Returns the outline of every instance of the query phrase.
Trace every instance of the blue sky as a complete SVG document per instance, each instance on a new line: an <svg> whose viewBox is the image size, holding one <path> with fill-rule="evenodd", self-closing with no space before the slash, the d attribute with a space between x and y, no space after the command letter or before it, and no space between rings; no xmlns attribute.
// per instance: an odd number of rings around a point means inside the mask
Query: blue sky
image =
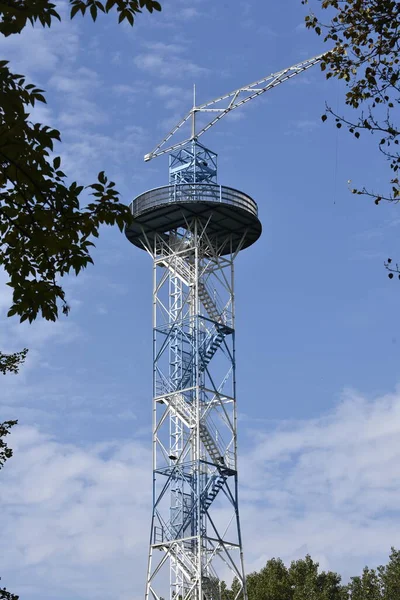
<svg viewBox="0 0 400 600"><path fill-rule="evenodd" d="M310 552L323 568L338 570L345 578L386 560L391 545L400 546L398 529L400 401L398 365L400 341L397 320L399 285L388 280L383 267L384 258L398 256L398 207L379 205L349 193L349 183L381 188L388 176L371 136L356 140L320 119L326 101L334 108L341 107L344 84L325 80L317 67L255 100L219 125L201 140L219 155L219 183L243 190L257 201L263 226L262 238L238 257L236 267L237 350L241 469L241 508L247 572L259 568L273 555L288 561ZM128 243L117 230L103 229L94 254L95 264L82 275L65 281L72 313L55 324L38 321L30 326L4 317L10 301L5 275L0 273L1 349L13 351L28 345L31 351L21 375L2 378L0 419L19 418L19 425L12 437L15 455L2 473L0 527L8 542L0 548L1 582L26 600L142 598L150 516L151 340L151 260ZM299 1L220 3L179 0L164 4L162 14L139 16L133 29L101 15L95 25L81 18L56 24L51 30L26 29L21 36L0 40L1 56L47 91L48 105L37 109L32 117L61 129L63 142L57 150L70 177L90 184L102 168L112 177L127 203L141 191L167 183L167 158L145 164L142 159L190 107L194 82L200 103L323 51L321 40L303 28L305 9ZM56 2L65 16L65 4Z"/></svg>

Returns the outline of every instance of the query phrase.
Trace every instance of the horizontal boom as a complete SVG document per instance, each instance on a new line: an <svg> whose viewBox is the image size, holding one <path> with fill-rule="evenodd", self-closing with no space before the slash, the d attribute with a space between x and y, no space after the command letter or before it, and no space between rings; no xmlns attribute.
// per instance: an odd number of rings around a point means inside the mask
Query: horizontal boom
<svg viewBox="0 0 400 600"><path fill-rule="evenodd" d="M306 60L237 89L224 95L220 96L209 102L193 107L185 116L167 135L156 147L153 151L144 156L144 161L150 161L151 159L178 149L182 147L193 139L197 139L207 131L228 113L269 90L281 84L295 76L310 68L322 60L327 53L323 53L310 59ZM166 144L175 134L190 119L192 119L192 136L182 141L165 148ZM211 120L197 132L195 130L195 115L200 112L207 112L211 113Z"/></svg>

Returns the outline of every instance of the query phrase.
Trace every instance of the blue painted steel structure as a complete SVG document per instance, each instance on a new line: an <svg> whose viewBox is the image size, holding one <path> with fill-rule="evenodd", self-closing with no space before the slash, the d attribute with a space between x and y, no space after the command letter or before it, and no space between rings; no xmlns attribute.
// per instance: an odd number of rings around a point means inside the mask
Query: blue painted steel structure
<svg viewBox="0 0 400 600"><path fill-rule="evenodd" d="M169 179L170 185L188 184L195 183L216 183L217 179L217 155L205 147L196 140L192 140L187 144L169 155Z"/></svg>
<svg viewBox="0 0 400 600"><path fill-rule="evenodd" d="M239 581L237 597L246 597L238 503L234 310L234 260L240 250L254 242L261 232L256 203L246 194L217 184L217 155L193 139L170 156L169 185L143 194L133 201L132 210L135 220L125 233L132 243L147 250L154 260L153 316L154 323L153 408L153 508L146 596L159 600L168 594L169 598L218 600L220 575L226 578L229 570Z"/></svg>
<svg viewBox="0 0 400 600"><path fill-rule="evenodd" d="M234 261L238 253L255 242L262 232L256 203L245 193L217 184L217 155L198 142L198 138L230 111L318 63L324 54L262 79L202 105L194 106L184 118L144 160L169 152L169 185L151 190L137 197L132 203L133 223L125 230L129 241L148 252L153 259L153 504L146 592L146 599L221 600L220 576L226 579L231 571L238 581L235 598L247 600L238 501L234 280ZM192 133L190 138L166 148L166 143L191 117ZM195 115L199 112L211 112L211 121L196 133Z"/></svg>

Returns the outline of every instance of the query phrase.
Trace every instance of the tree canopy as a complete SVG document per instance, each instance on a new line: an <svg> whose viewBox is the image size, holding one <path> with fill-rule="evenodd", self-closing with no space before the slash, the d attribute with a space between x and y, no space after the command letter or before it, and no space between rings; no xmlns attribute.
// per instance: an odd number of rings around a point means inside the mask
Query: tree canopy
<svg viewBox="0 0 400 600"><path fill-rule="evenodd" d="M0 2L0 33L7 36L21 32L28 23L33 25L37 22L44 26L50 27L54 18L61 20L60 14L57 11L57 4L50 0L9 0L5 2ZM107 13L114 12L118 15L118 21L119 23L126 19L132 26L137 15L141 13L143 8L147 9L150 12L161 10L161 4L156 0L108 0L104 1L96 0L69 0L71 19L77 14L85 15L86 11L90 13L91 18L95 21L99 12Z"/></svg>
<svg viewBox="0 0 400 600"><path fill-rule="evenodd" d="M324 121L330 116L334 117L337 128L345 126L351 134L358 138L367 133L377 135L377 145L385 162L389 165L390 173L387 188L383 190L371 190L366 186L351 189L353 193L366 195L373 198L377 205L383 200L397 201L400 196L398 172L400 164L400 156L397 148L399 143L400 126L398 118L398 106L400 102L400 73L399 69L400 53L400 3L394 0L323 0L319 4L320 14L311 13L305 17L306 27L315 31L317 35L321 36L330 48L321 64L321 68L326 74L327 78L335 77L346 81L345 105L354 111L349 114L336 114L330 106L322 117ZM302 0L302 4L312 4L311 0ZM327 23L323 18L324 10L328 18Z"/></svg>
<svg viewBox="0 0 400 600"><path fill-rule="evenodd" d="M0 588L0 600L19 600L19 596L15 595L8 591L7 590L6 588Z"/></svg>
<svg viewBox="0 0 400 600"><path fill-rule="evenodd" d="M0 424L0 470L2 469L7 459L9 459L12 455L12 449L8 447L8 446L5 440L6 436L10 434L11 428L17 424L17 421L6 421Z"/></svg>
<svg viewBox="0 0 400 600"><path fill-rule="evenodd" d="M59 277L72 272L77 274L93 261L90 252L102 224L117 225L121 231L131 218L128 207L121 203L115 185L102 170L95 183L77 182L67 183L67 175L62 171L61 157L53 155L55 143L61 140L61 132L44 124L31 122L30 113L35 104L46 102L44 92L23 76L13 72L8 60L0 60L0 93L2 100L0 108L0 265L7 273L14 298L7 316L18 315L21 321L32 321L38 316L51 321L57 320L60 306L66 315L70 309ZM18 34L27 26L39 25L50 27L54 19L61 20L56 3L49 0L9 0L0 4L0 33L6 37ZM99 12L115 14L120 22L125 20L133 26L136 17L145 9L150 12L162 10L157 0L69 0L71 18L88 13L95 22ZM0 353L0 373L17 372L26 355L26 350L13 354ZM91 194L92 201L81 200L85 189Z"/></svg>
<svg viewBox="0 0 400 600"><path fill-rule="evenodd" d="M347 584L342 583L340 574L330 571L319 571L319 565L308 555L303 559L293 561L288 568L281 559L271 558L260 571L251 573L246 577L248 600L398 600L400 596L400 552L392 547L388 563L375 569L365 568L361 576L352 577ZM238 583L235 579L230 588L223 582L221 588L221 600L234 600L238 588Z"/></svg>
<svg viewBox="0 0 400 600"><path fill-rule="evenodd" d="M5 463L12 455L12 450L7 444L5 440L6 436L9 435L12 427L17 424L17 421L6 421L0 424L0 470L2 469ZM4 588L0 587L0 600L18 600L19 597L9 592Z"/></svg>

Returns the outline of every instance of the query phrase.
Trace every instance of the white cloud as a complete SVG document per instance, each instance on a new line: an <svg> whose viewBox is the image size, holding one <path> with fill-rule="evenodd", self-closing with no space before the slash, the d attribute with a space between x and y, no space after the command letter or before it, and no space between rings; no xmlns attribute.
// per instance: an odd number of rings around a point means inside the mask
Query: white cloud
<svg viewBox="0 0 400 600"><path fill-rule="evenodd" d="M63 131L68 133L69 129L74 129L81 128L86 125L101 125L108 122L108 116L106 112L100 108L98 97L102 82L98 74L94 71L85 67L80 67L53 74L48 84L59 94L63 97L62 108L58 116L58 123L63 129Z"/></svg>
<svg viewBox="0 0 400 600"><path fill-rule="evenodd" d="M295 125L297 129L304 131L309 131L313 129L319 125L319 122L316 120L305 119L303 120L299 120L295 122Z"/></svg>
<svg viewBox="0 0 400 600"><path fill-rule="evenodd" d="M144 155L146 148L145 142L147 138L144 129L138 126L128 126L121 129L117 129L110 134L92 132L73 127L65 134L65 142L62 147L63 168L69 173L73 173L74 178L87 183L95 178L97 173L107 165L107 174L118 182L118 190L122 193L121 183L127 180L127 174L121 167L128 155L132 161Z"/></svg>
<svg viewBox="0 0 400 600"><path fill-rule="evenodd" d="M144 564L143 549L146 545L148 536L148 511L151 479L148 468L151 463L149 450L134 442L97 444L88 449L71 444L60 444L50 437L42 434L35 428L19 427L12 436L14 457L2 474L0 498L3 508L0 518L3 534L11 543L0 550L3 577L9 587L23 595L24 587L20 582L29 581L30 597L39 595L43 589L51 590L55 597L70 596L105 598L111 596L122 600L135 585L138 597L142 586L141 580L132 581L132 565L137 561L140 569ZM14 581L14 575L17 564L18 581Z"/></svg>
<svg viewBox="0 0 400 600"><path fill-rule="evenodd" d="M308 75L304 75L304 73L302 73L298 76L294 77L290 79L287 83L292 86L301 85L310 85L314 82L312 77Z"/></svg>
<svg viewBox="0 0 400 600"><path fill-rule="evenodd" d="M296 121L292 121L288 122L288 129L284 133L284 135L290 135L294 136L299 135L305 135L305 133L310 132L314 130L319 127L320 123L316 120L306 119L300 119Z"/></svg>
<svg viewBox="0 0 400 600"><path fill-rule="evenodd" d="M123 96L125 102L127 98L128 99L137 98L138 94L142 93L147 91L148 87L143 81L135 81L134 85L132 84L116 84L112 86L112 92L118 96Z"/></svg>
<svg viewBox="0 0 400 600"><path fill-rule="evenodd" d="M63 72L63 74L54 74L50 80L50 83L57 92L70 94L74 96L81 96L96 89L101 85L101 81L99 75L94 71L85 67L76 68L73 73L67 74Z"/></svg>
<svg viewBox="0 0 400 600"><path fill-rule="evenodd" d="M306 31L306 28L304 20L303 22L300 22L297 26L296 24L295 31L298 32L302 32Z"/></svg>
<svg viewBox="0 0 400 600"><path fill-rule="evenodd" d="M278 33L272 29L272 28L265 24L260 24L260 22L255 19L251 18L245 18L242 22L242 27L247 29L251 29L254 35L262 36L265 38L278 38Z"/></svg>
<svg viewBox="0 0 400 600"><path fill-rule="evenodd" d="M144 45L151 51L158 52L162 53L167 56L168 55L185 54L185 49L183 45L175 43L153 42L148 42Z"/></svg>
<svg viewBox="0 0 400 600"><path fill-rule="evenodd" d="M60 23L55 21L50 29L39 26L33 27L27 26L20 34L8 37L0 36L0 50L3 57L11 61L11 67L14 71L23 73L29 77L36 80L38 75L42 76L71 63L75 61L79 51L78 27L74 23L70 23L65 20Z"/></svg>
<svg viewBox="0 0 400 600"><path fill-rule="evenodd" d="M202 76L209 70L193 62L188 58L186 50L184 46L179 44L168 44L158 42L145 44L146 51L137 55L134 59L135 65L140 69L150 74L157 75L158 77L176 79L184 77L189 75L194 76Z"/></svg>
<svg viewBox="0 0 400 600"><path fill-rule="evenodd" d="M259 439L252 452L242 458L242 470L244 531L252 567L261 567L268 556L279 555L287 559L295 558L299 548L304 548L327 566L348 576L356 574L366 562L373 564L385 560L391 545L400 546L400 536L397 532L398 502L400 491L400 448L398 442L400 431L400 392L369 401L353 392L347 392L335 411L323 418L285 425L267 434L258 434ZM253 516L256 510L261 518L256 522Z"/></svg>
<svg viewBox="0 0 400 600"><path fill-rule="evenodd" d="M164 84L165 85L156 86L155 91L157 95L163 98L167 97L174 96L183 92L182 88L176 86L172 86Z"/></svg>
<svg viewBox="0 0 400 600"><path fill-rule="evenodd" d="M193 95L193 90L189 88L185 89L181 87L164 84L165 85L160 85L155 88L155 92L163 101L164 107L170 110L175 110L179 108L183 111L188 109L190 105L191 99Z"/></svg>
<svg viewBox="0 0 400 600"><path fill-rule="evenodd" d="M116 93L120 95L124 95L126 94L130 95L134 93L135 91L133 85L119 84L118 85L114 85L112 89Z"/></svg>
<svg viewBox="0 0 400 600"><path fill-rule="evenodd" d="M272 556L280 556L287 561L308 553L321 562L321 567L336 570L347 576L359 573L365 562L372 566L386 560L391 545L400 546L398 527L398 499L400 492L400 392L370 401L348 391L339 406L327 416L272 428L250 432L255 441L252 447L241 454L241 510L247 570L259 568ZM16 564L20 581L30 581L33 598L46 588L54 599L78 594L80 598L107 598L111 593L116 600L140 596L143 588L150 516L150 446L134 441L108 441L83 447L76 444L63 444L32 427L18 427L10 440L16 451L3 473L0 497L4 507L0 517L2 531L9 541L6 556L0 557L6 584L17 583ZM22 594L23 587L14 590Z"/></svg>
<svg viewBox="0 0 400 600"><path fill-rule="evenodd" d="M166 23L169 28L178 29L181 23L207 18L209 19L213 17L213 5L210 4L204 1L194 0L176 0L173 6L169 7L166 5L163 9L163 27ZM156 22L152 20L152 25L156 26Z"/></svg>
<svg viewBox="0 0 400 600"><path fill-rule="evenodd" d="M178 12L178 16L184 20L190 20L196 18L200 16L200 13L198 9L192 6L188 7L181 8Z"/></svg>
<svg viewBox="0 0 400 600"><path fill-rule="evenodd" d="M83 97L75 96L77 97L71 97L63 110L59 113L58 121L64 132L68 132L68 128L75 129L87 125L92 125L99 126L109 122L108 114L98 106L97 103Z"/></svg>
<svg viewBox="0 0 400 600"><path fill-rule="evenodd" d="M20 340L20 344L25 344L29 347L41 347L52 341L56 340L60 343L69 343L76 340L83 334L77 324L70 320L60 320L55 323L41 319L29 324L27 321L21 324L15 323L12 329L13 338Z"/></svg>

